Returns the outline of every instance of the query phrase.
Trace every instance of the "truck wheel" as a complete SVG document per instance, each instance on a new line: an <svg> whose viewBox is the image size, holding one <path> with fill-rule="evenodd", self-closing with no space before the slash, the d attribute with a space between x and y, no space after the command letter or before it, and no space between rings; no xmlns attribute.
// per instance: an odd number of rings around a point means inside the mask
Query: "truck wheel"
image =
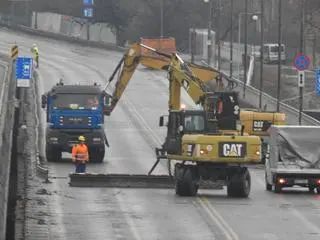
<svg viewBox="0 0 320 240"><path fill-rule="evenodd" d="M50 147L46 147L46 158L48 162L52 162L61 161L62 157L62 154L60 150L59 149L55 149Z"/></svg>
<svg viewBox="0 0 320 240"><path fill-rule="evenodd" d="M231 180L228 185L227 190L227 192L228 196L233 197L247 198L249 196L251 188L251 177L249 172L248 169L246 169L244 170L236 173L232 176Z"/></svg>
<svg viewBox="0 0 320 240"><path fill-rule="evenodd" d="M265 173L265 182L266 190L268 191L272 191L272 184L269 184L267 181L267 177Z"/></svg>
<svg viewBox="0 0 320 240"><path fill-rule="evenodd" d="M276 193L280 193L282 189L281 185L277 183L275 185L274 192Z"/></svg>
<svg viewBox="0 0 320 240"><path fill-rule="evenodd" d="M90 148L89 151L89 161L92 162L96 162L100 163L103 162L105 154L105 149L103 148Z"/></svg>
<svg viewBox="0 0 320 240"><path fill-rule="evenodd" d="M187 195L190 196L195 196L197 195L198 187L196 176L192 168L187 168L184 175L184 180L186 184L187 188Z"/></svg>

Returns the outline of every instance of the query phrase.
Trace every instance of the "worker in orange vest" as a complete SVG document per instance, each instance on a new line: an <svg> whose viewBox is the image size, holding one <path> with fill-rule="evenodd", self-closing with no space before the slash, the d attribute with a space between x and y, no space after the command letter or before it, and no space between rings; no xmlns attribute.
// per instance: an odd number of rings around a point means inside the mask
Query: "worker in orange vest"
<svg viewBox="0 0 320 240"><path fill-rule="evenodd" d="M79 144L73 146L72 151L72 162L75 164L76 168L76 173L85 173L86 171L86 163L89 161L89 157L88 148L85 143L85 137L83 136L79 136L78 141L79 139Z"/></svg>

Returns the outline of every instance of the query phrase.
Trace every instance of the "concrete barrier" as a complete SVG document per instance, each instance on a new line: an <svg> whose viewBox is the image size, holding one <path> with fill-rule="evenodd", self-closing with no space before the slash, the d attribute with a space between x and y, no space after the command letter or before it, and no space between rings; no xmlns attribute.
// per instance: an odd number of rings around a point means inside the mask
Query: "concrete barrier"
<svg viewBox="0 0 320 240"><path fill-rule="evenodd" d="M0 172L0 239L6 239L7 217L12 220L15 215L7 216L7 211L11 206L9 199L9 191L10 187L16 187L14 186L10 185L10 181L11 157L11 152L10 150L12 146L14 117L15 113L15 81L13 81L12 67L13 66L9 65L8 70L6 77L3 81L3 86L1 87L7 91L3 91L3 96L1 96L2 102L1 112L0 119L0 135L1 133L0 144L1 163Z"/></svg>

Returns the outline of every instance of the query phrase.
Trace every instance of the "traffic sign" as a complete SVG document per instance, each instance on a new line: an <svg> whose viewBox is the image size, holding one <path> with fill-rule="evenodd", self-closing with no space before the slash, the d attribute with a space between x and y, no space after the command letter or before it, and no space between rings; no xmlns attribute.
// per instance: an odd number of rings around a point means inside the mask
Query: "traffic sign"
<svg viewBox="0 0 320 240"><path fill-rule="evenodd" d="M94 5L94 0L83 0L83 5Z"/></svg>
<svg viewBox="0 0 320 240"><path fill-rule="evenodd" d="M298 86L300 87L304 87L305 85L305 72L303 71L299 71L298 74Z"/></svg>
<svg viewBox="0 0 320 240"><path fill-rule="evenodd" d="M93 17L93 8L85 8L83 9L84 13L84 17L91 18Z"/></svg>
<svg viewBox="0 0 320 240"><path fill-rule="evenodd" d="M317 69L316 71L315 78L316 76L315 83L315 91L316 95L320 96L320 69Z"/></svg>
<svg viewBox="0 0 320 240"><path fill-rule="evenodd" d="M30 57L18 57L16 60L16 71L17 87L29 87L30 85L30 80L32 79L33 65L33 59Z"/></svg>
<svg viewBox="0 0 320 240"><path fill-rule="evenodd" d="M309 68L310 64L310 59L307 55L301 54L299 55L297 55L294 59L294 63L293 63L296 69L299 71L307 70Z"/></svg>

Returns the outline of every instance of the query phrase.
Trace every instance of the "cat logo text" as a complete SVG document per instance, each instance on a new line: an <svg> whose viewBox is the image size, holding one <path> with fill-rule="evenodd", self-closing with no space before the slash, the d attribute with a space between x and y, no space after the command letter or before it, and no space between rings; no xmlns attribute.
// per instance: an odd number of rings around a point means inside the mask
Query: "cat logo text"
<svg viewBox="0 0 320 240"><path fill-rule="evenodd" d="M223 142L219 143L219 157L221 157L242 158L246 156L246 143L236 142Z"/></svg>

